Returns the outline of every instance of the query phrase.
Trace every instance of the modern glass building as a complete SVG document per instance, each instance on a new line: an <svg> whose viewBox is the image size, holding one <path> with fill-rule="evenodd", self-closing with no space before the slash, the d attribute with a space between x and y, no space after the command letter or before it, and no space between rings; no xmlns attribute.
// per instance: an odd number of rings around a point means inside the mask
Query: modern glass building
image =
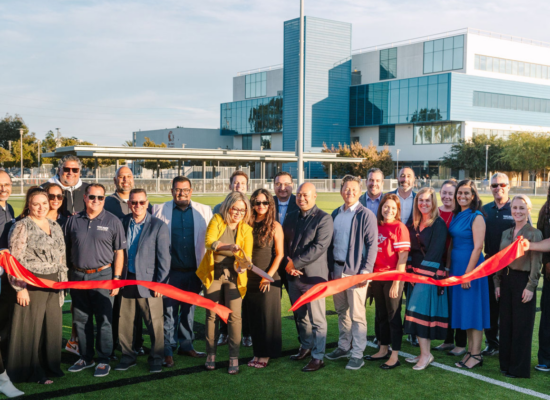
<svg viewBox="0 0 550 400"><path fill-rule="evenodd" d="M304 152L319 152L324 144L330 146L358 141L365 145L387 146L400 166L411 165L418 176L435 178L462 177L465 171L450 171L440 166L440 159L454 143L478 134L495 134L505 138L512 132L550 132L550 44L470 28L351 51L351 24L310 17L305 17L304 112ZM233 136L233 148L295 151L298 124L299 19L284 22L282 65L240 73L233 80L233 102L221 104L220 115L221 136ZM305 166L306 178L324 177L323 169L313 164Z"/></svg>

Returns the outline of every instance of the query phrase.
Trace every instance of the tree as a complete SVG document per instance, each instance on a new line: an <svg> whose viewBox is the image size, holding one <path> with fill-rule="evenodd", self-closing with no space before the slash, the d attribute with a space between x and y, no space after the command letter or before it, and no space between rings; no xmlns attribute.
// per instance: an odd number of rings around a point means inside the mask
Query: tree
<svg viewBox="0 0 550 400"><path fill-rule="evenodd" d="M459 142L452 145L449 153L446 153L441 159L441 165L452 169L461 170L468 170L471 176L485 175L486 155L486 145L490 145L488 153L488 171L513 171L508 161L503 158L503 152L507 142L502 138L495 136L477 135L471 139L467 140L460 139Z"/></svg>
<svg viewBox="0 0 550 400"><path fill-rule="evenodd" d="M172 168L173 164L168 161L159 160L157 163L157 160L145 160L143 167L147 169L153 170L160 169L165 169ZM153 141L146 137L142 147L147 147L166 148L167 146L165 143L157 144Z"/></svg>
<svg viewBox="0 0 550 400"><path fill-rule="evenodd" d="M20 133L19 129L24 129L23 134L26 135L29 131L27 127L22 118L17 113L13 116L7 114L0 122L0 146L5 149L9 149L9 141L13 141L20 140Z"/></svg>
<svg viewBox="0 0 550 400"><path fill-rule="evenodd" d="M322 152L329 153L337 153L340 157L365 158L361 163L333 163L333 172L336 176L341 177L347 174L362 177L366 177L368 172L371 168L380 168L383 172L385 176L391 174L394 169L394 165L391 154L386 145L383 150L378 151L376 146L371 141L368 147L364 147L361 143L355 142L350 145L344 144L343 147L340 143L336 149L333 145L329 149L324 142ZM329 163L323 163L324 172L329 172Z"/></svg>
<svg viewBox="0 0 550 400"><path fill-rule="evenodd" d="M4 165L4 163L8 163L12 161L13 161L13 159L10 152L6 149L0 147L0 165L1 163L3 167Z"/></svg>
<svg viewBox="0 0 550 400"><path fill-rule="evenodd" d="M550 139L547 135L543 134L528 132L515 132L510 135L502 152L502 159L510 164L510 170L518 172L528 170L531 175L536 175L537 171L542 171L546 169L547 164L548 152L550 148Z"/></svg>

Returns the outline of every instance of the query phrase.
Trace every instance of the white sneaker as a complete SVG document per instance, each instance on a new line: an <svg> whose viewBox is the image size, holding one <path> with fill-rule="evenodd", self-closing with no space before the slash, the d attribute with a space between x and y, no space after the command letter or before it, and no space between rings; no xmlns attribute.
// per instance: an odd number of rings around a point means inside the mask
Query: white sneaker
<svg viewBox="0 0 550 400"><path fill-rule="evenodd" d="M4 373L0 374L0 393L2 393L8 397L8 398L12 398L24 395L24 392L21 391L16 388L15 387L10 380L5 370Z"/></svg>
<svg viewBox="0 0 550 400"><path fill-rule="evenodd" d="M68 340L66 346L65 345L65 350L72 353L77 355L80 356L79 350L79 346L78 341L72 341Z"/></svg>

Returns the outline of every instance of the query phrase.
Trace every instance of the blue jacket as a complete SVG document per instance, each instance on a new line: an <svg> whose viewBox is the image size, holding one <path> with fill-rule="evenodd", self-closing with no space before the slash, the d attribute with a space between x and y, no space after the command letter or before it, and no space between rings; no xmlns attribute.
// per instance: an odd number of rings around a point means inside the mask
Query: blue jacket
<svg viewBox="0 0 550 400"><path fill-rule="evenodd" d="M412 224L413 220L413 211L411 211L411 213L407 221L400 221L403 223L407 226L409 226ZM416 195L416 192L412 191L412 193L413 203ZM398 189L388 193L396 194L397 196L398 192ZM413 208L414 208L414 204L413 204Z"/></svg>
<svg viewBox="0 0 550 400"><path fill-rule="evenodd" d="M143 226L139 240L139 244L135 260L136 279L145 281L163 283L168 283L168 277L170 269L171 256L170 255L170 233L166 224L161 220L149 215ZM138 285L139 294L144 298L152 297L152 292L148 289ZM128 214L122 220L124 231L127 232L133 214ZM126 279L128 273L127 260L127 249L125 252L125 262L122 275L122 279Z"/></svg>
<svg viewBox="0 0 550 400"><path fill-rule="evenodd" d="M378 230L377 219L373 212L369 210L361 204L359 204L352 221L349 248L344 267L343 273L347 275L356 275L362 273L372 273L373 271L378 249ZM334 245L333 240L328 250L329 266L330 272L334 271L334 260L333 255ZM340 211L339 206L332 214L333 222Z"/></svg>

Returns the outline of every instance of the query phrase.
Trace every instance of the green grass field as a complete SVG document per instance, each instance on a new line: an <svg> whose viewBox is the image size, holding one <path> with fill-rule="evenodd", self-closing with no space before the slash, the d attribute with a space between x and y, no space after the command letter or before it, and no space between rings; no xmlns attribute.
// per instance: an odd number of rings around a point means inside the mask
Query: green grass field
<svg viewBox="0 0 550 400"><path fill-rule="evenodd" d="M147 398L156 399L221 399L226 398L247 399L262 398L285 399L334 398L369 399L413 399L417 398L442 399L519 399L531 396L487 382L434 366L422 371L413 371L410 365L401 360L403 366L387 372L379 368L380 362L369 362L359 371L344 370L346 360L333 361L325 360L327 366L318 372L307 375L299 370L306 363L290 361L288 357L298 348L297 336L287 295L283 294L283 354L281 358L272 360L266 369L258 370L245 366L252 356L252 349L241 347L241 373L237 376L228 376L227 371L227 346L218 348L218 369L209 373L204 369L202 360L179 356L175 356L176 366L171 369L164 368L163 373L149 375L146 356L138 358L138 366L124 372L111 371L110 376L103 378L94 378L92 369L76 374L67 373L65 377L56 379L53 385L21 384L17 386L33 399L46 399L64 397L75 399L89 399L101 397L123 399ZM484 358L484 367L473 369L473 373L502 382L546 394L550 391L549 381L550 376L533 370L531 379L509 379L502 376L499 371L498 356ZM327 298L328 340L327 353L335 348L338 338L337 316L334 312L332 298ZM195 315L196 350L205 351L204 333L205 311L198 308ZM329 213L342 203L339 194L319 194L318 205ZM70 304L64 304L63 338L69 338L71 327ZM434 351L435 362L452 368L457 359ZM538 329L540 313L537 313L532 352L532 366L536 365L538 345ZM195 201L214 206L222 200L221 196L194 196ZM374 303L368 307L368 336L374 336ZM64 371L77 360L77 356L64 352L62 360ZM535 221L545 198L534 198L533 217ZM416 355L420 350L411 346L404 340L402 351ZM167 200L167 196L152 196L151 201L156 204ZM19 211L22 205L20 201L9 201ZM366 354L374 354L376 349L367 347ZM149 349L149 337L145 335L145 347ZM483 202L491 200L484 196ZM116 360L110 364L114 368Z"/></svg>

